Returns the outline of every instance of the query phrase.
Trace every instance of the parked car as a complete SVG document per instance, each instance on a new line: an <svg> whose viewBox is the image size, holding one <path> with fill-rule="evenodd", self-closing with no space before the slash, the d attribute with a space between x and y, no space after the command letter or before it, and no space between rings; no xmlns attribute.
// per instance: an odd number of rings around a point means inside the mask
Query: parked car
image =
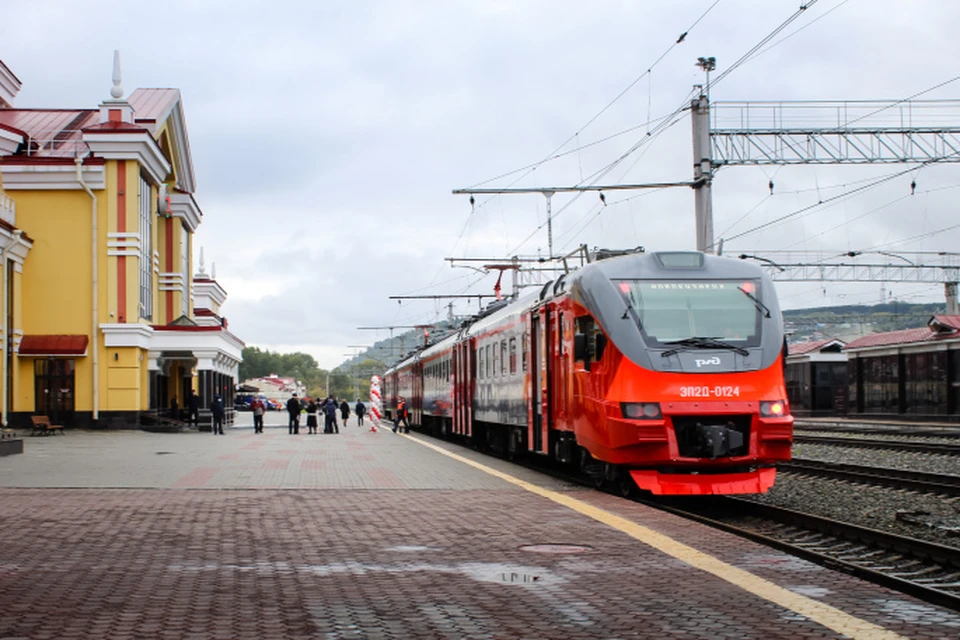
<svg viewBox="0 0 960 640"><path fill-rule="evenodd" d="M234 397L234 409L238 411L245 411L250 410L250 405L253 399L253 396L245 395L239 395Z"/></svg>
<svg viewBox="0 0 960 640"><path fill-rule="evenodd" d="M279 411L284 409L283 405L279 401L272 399L268 399L264 402L267 404L268 410L274 410Z"/></svg>

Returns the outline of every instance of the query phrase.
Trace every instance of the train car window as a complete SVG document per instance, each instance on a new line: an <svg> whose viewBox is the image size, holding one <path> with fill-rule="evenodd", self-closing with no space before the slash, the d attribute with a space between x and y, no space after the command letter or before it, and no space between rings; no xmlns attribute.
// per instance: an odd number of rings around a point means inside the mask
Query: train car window
<svg viewBox="0 0 960 640"><path fill-rule="evenodd" d="M564 321L564 314L561 312L558 316L558 353L561 358L564 352L563 350L565 330Z"/></svg>
<svg viewBox="0 0 960 640"><path fill-rule="evenodd" d="M486 376L487 378L491 377L491 360L490 345L486 345L485 349L486 355Z"/></svg>
<svg viewBox="0 0 960 640"><path fill-rule="evenodd" d="M586 347L583 360L589 360L593 350L594 328L594 322L592 316L582 316L575 319L575 332L584 336L586 341Z"/></svg>
<svg viewBox="0 0 960 640"><path fill-rule="evenodd" d="M496 345L493 345L493 373L494 377L498 376L499 372L500 352Z"/></svg>
<svg viewBox="0 0 960 640"><path fill-rule="evenodd" d="M477 367L477 377L482 379L484 376L484 353L483 349L478 350Z"/></svg>
<svg viewBox="0 0 960 640"><path fill-rule="evenodd" d="M594 326L593 351L593 361L598 362L601 360L607 343L607 337L598 326Z"/></svg>
<svg viewBox="0 0 960 640"><path fill-rule="evenodd" d="M528 358L528 337L526 333L523 333L521 337L521 363L522 371L526 373L528 366L527 360Z"/></svg>
<svg viewBox="0 0 960 640"><path fill-rule="evenodd" d="M724 281L720 280L662 280L656 281L618 280L613 283L619 288L625 301L632 310L647 343L660 346L679 340L695 337L713 337L744 346L757 346L760 342L761 320L764 316L759 280Z"/></svg>
<svg viewBox="0 0 960 640"><path fill-rule="evenodd" d="M517 351L516 338L514 337L509 339L509 371L511 375L518 373L517 372Z"/></svg>
<svg viewBox="0 0 960 640"><path fill-rule="evenodd" d="M502 376L506 376L507 372L507 357L508 359L507 350L507 344L506 340L501 340L500 344L501 362L501 367L500 372Z"/></svg>

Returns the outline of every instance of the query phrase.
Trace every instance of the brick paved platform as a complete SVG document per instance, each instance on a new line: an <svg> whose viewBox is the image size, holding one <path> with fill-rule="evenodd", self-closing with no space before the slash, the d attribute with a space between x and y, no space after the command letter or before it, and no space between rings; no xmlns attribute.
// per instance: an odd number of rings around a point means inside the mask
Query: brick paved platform
<svg viewBox="0 0 960 640"><path fill-rule="evenodd" d="M876 637L950 638L960 636L960 616L746 541L618 498L592 492L445 444L440 447L607 514L624 518L706 554L719 566L730 566L803 599L836 607L838 624L829 627L694 565L683 550L659 550L587 515L426 447L417 439L347 427L339 436L287 435L285 429L269 428L261 436L237 427L226 435L68 432L65 437L27 439L24 455L0 459L0 639L245 638L807 638ZM546 544L581 545L578 553L543 553L523 547Z"/></svg>

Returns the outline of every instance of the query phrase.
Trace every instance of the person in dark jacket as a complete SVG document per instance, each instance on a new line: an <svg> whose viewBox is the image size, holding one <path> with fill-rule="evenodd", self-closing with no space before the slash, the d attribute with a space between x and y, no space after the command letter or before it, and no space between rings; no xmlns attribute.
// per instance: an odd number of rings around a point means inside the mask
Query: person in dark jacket
<svg viewBox="0 0 960 640"><path fill-rule="evenodd" d="M347 426L350 409L349 405L345 398L344 398L339 406L341 414L341 418L343 422L345 427Z"/></svg>
<svg viewBox="0 0 960 640"><path fill-rule="evenodd" d="M188 424L193 423L195 427L199 428L199 417L200 401L199 396L196 395L191 388L188 393L185 406L188 412L188 416L187 420Z"/></svg>
<svg viewBox="0 0 960 640"><path fill-rule="evenodd" d="M288 427L288 434L299 434L299 419L301 408L299 400L296 394L293 394L286 404L289 418Z"/></svg>
<svg viewBox="0 0 960 640"><path fill-rule="evenodd" d="M355 413L357 416L358 422L358 426L363 426L363 418L366 411L366 408L362 401L358 397L355 407Z"/></svg>
<svg viewBox="0 0 960 640"><path fill-rule="evenodd" d="M210 407L212 415L212 431L214 435L218 434L223 435L223 421L225 413L224 405L220 395L215 395Z"/></svg>
<svg viewBox="0 0 960 640"><path fill-rule="evenodd" d="M316 434L318 426L317 415L318 408L316 402L311 398L306 406L308 434Z"/></svg>
<svg viewBox="0 0 960 640"><path fill-rule="evenodd" d="M324 406L325 416L325 433L339 433L337 421L337 404L333 398L328 397L325 402Z"/></svg>

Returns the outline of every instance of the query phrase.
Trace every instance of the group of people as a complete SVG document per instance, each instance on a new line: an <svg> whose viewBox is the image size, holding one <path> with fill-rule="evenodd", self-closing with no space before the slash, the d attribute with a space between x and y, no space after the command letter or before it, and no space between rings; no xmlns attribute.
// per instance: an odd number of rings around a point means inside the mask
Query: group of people
<svg viewBox="0 0 960 640"><path fill-rule="evenodd" d="M215 394L210 406L212 421L212 431L214 435L223 435L223 424L226 411L221 395ZM199 429L200 413L200 398L193 390L189 389L183 406L186 413L186 421L188 425L192 424ZM176 396L172 396L170 403L170 416L177 421L183 419Z"/></svg>
<svg viewBox="0 0 960 640"><path fill-rule="evenodd" d="M324 433L339 433L339 426L337 418L338 411L345 428L351 411L349 403L344 399L339 404L336 398L328 397L319 403L314 399L308 399L305 404L294 394L288 401L286 407L289 416L288 429L288 434L299 434L300 419L301 413L305 412L307 416L306 424L309 434L318 433L319 426L318 419L318 413L322 415L324 420ZM354 410L359 426L363 426L363 418L366 412L366 406L358 398ZM262 417L259 432L262 432Z"/></svg>

